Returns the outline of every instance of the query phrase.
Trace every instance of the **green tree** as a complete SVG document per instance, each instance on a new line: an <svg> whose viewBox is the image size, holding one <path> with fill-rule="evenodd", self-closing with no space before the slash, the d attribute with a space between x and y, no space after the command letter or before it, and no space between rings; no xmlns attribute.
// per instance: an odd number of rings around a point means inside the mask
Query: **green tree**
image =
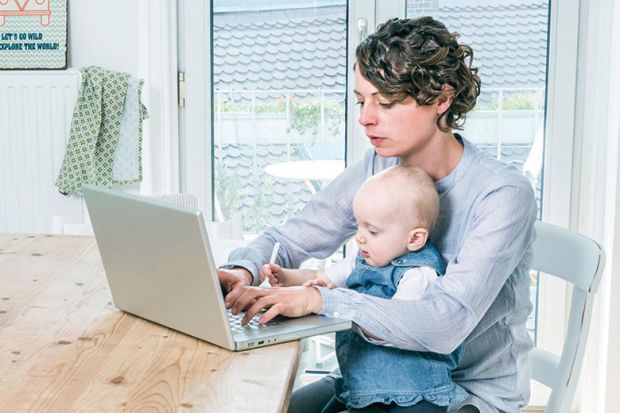
<svg viewBox="0 0 620 413"><path fill-rule="evenodd" d="M235 174L230 171L227 171L221 159L216 160L215 177L215 183L217 202L218 202L225 220L231 220L232 211L239 209L240 205L242 184L240 178Z"/></svg>

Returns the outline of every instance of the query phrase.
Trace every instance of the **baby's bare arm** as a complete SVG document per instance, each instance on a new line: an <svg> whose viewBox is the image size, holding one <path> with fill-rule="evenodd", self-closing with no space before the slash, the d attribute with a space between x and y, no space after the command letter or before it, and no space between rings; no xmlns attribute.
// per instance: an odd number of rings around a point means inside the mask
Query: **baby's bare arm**
<svg viewBox="0 0 620 413"><path fill-rule="evenodd" d="M286 287L303 285L307 281L312 280L317 278L321 272L325 272L321 270L303 269L285 269L276 264L265 264L260 271L260 279L261 283L265 278L268 278L271 285L274 286L282 286Z"/></svg>

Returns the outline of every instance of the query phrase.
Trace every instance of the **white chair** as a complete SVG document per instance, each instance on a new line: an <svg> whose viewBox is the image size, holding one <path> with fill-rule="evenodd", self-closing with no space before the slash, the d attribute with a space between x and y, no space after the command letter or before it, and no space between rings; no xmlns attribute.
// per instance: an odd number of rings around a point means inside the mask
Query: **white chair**
<svg viewBox="0 0 620 413"><path fill-rule="evenodd" d="M169 203L174 205L192 208L198 208L198 200L195 195L191 194L183 193L178 194L173 194L151 195L146 197L159 201Z"/></svg>
<svg viewBox="0 0 620 413"><path fill-rule="evenodd" d="M84 223L65 224L62 216L58 215L52 217L52 221L51 226L53 234L64 235L93 235L93 231L88 214L86 213L83 219ZM198 204L198 200L194 195L182 193L183 194L169 194L146 196L145 197L155 200L168 203L175 205L193 208L197 208ZM82 199L82 204L85 211L86 207Z"/></svg>
<svg viewBox="0 0 620 413"><path fill-rule="evenodd" d="M530 364L532 378L550 388L551 392L545 413L566 413L570 410L582 365L591 319L594 296L599 286L605 262L605 256L603 248L591 239L570 230L546 223L536 222L536 240L534 244L534 254L532 269L566 280L573 286L572 298L565 340L560 357L536 347L530 355Z"/></svg>
<svg viewBox="0 0 620 413"><path fill-rule="evenodd" d="M570 411L583 360L591 319L594 296L600 283L605 263L604 249L594 241L573 231L550 224L537 221L535 225L536 237L533 248L534 254L531 269L563 279L573 285L573 290L566 335L562 353L560 357L539 348L533 349L530 355L531 378L550 388L551 393L544 413L566 413Z"/></svg>

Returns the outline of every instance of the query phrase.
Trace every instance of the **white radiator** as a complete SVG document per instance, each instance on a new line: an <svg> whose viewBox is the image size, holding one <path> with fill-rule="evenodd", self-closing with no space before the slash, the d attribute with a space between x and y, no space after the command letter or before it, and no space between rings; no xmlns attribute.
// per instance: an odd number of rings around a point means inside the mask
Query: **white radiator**
<svg viewBox="0 0 620 413"><path fill-rule="evenodd" d="M72 114L79 88L79 72L75 70L59 71L12 71L0 72L0 233L48 233L61 232L63 223L82 224L85 219L85 209L80 198L62 196L54 185L64 154L65 146L68 139Z"/></svg>

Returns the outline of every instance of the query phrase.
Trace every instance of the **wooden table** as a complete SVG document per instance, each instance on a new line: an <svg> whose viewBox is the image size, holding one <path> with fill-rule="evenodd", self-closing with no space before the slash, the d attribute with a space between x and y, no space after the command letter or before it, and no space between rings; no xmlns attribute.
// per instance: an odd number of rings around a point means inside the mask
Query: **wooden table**
<svg viewBox="0 0 620 413"><path fill-rule="evenodd" d="M42 411L49 412L138 412L274 412L285 411L299 361L300 346L298 341L237 353L226 350L122 312L113 305L94 238L74 236L22 235L0 235L0 412Z"/></svg>

